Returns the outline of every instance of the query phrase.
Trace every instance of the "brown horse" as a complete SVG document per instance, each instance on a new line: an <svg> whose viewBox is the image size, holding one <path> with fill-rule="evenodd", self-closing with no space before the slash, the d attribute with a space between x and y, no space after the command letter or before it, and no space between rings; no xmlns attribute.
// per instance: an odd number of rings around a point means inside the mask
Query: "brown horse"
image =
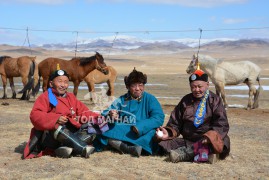
<svg viewBox="0 0 269 180"><path fill-rule="evenodd" d="M108 86L107 95L108 96L114 96L114 84L116 80L117 76L117 71L111 66L107 66L108 68L108 74L106 75L97 70L94 70L87 75L84 79L85 82L87 83L90 94L90 98L92 101L92 95L94 94L95 90L94 85L96 84L100 84L106 82Z"/></svg>
<svg viewBox="0 0 269 180"><path fill-rule="evenodd" d="M0 58L0 73L2 78L3 86L4 93L2 98L5 99L7 98L7 89L6 87L7 83L7 79L9 79L11 90L12 88L12 98L14 99L16 98L16 94L14 84L13 77L21 77L24 87L30 87L26 89L25 90L21 98L23 100L29 99L30 97L30 89L33 88L34 84L34 78L38 78L34 76L36 64L35 60L37 58L35 57L24 56L16 58L12 58L8 56L3 56L1 57Z"/></svg>
<svg viewBox="0 0 269 180"><path fill-rule="evenodd" d="M99 70L100 71L105 74L109 73L108 72L107 67L105 63L102 55L97 52L94 56L88 57L81 57L73 58L70 60L65 60L57 58L48 58L40 62L38 66L39 76L39 83L41 75L43 79L43 92L47 90L48 86L49 78L50 74L57 69L57 64L59 64L60 68L66 71L69 75L70 81L74 82L74 88L73 92L76 96L77 95L78 87L80 83L85 77L88 74L95 69ZM39 86L37 86L34 92L37 93L39 89Z"/></svg>

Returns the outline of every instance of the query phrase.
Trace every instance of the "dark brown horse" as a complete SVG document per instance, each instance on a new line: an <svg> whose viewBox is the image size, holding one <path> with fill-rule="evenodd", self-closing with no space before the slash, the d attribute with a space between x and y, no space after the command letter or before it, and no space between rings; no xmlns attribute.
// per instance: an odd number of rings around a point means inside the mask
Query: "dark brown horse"
<svg viewBox="0 0 269 180"><path fill-rule="evenodd" d="M11 90L12 88L12 94L13 92L12 98L16 99L16 94L14 84L13 77L21 77L24 87L28 87L30 88L25 89L21 98L21 99L25 100L30 98L30 91L32 87L33 89L34 83L34 78L38 79L36 78L38 77L34 77L36 62L35 61L36 57L22 56L23 57L14 58L7 56L4 56L0 57L0 73L2 78L3 86L4 93L2 98L5 99L7 98L7 86L6 88L7 83L7 79L9 79Z"/></svg>
<svg viewBox="0 0 269 180"><path fill-rule="evenodd" d="M76 96L77 95L78 87L80 83L84 79L87 74L95 69L99 70L100 71L105 74L108 74L108 71L102 55L97 52L94 56L88 57L81 57L73 58L70 60L65 60L57 58L48 58L40 62L38 66L39 80L40 82L40 78L42 75L43 81L43 92L47 90L48 86L49 78L50 74L57 69L57 64L59 64L60 68L61 69L65 70L69 75L70 79L74 84L74 88L73 92ZM35 89L35 94L39 89L38 85Z"/></svg>

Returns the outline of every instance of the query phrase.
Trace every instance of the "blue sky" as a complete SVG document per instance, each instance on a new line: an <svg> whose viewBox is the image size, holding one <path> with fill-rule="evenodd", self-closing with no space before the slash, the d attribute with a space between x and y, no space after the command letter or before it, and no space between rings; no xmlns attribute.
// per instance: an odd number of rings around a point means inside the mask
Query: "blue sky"
<svg viewBox="0 0 269 180"><path fill-rule="evenodd" d="M26 38L26 28L29 28L28 34L30 42L34 44L45 43L51 43L72 42L78 37L79 40L109 36L115 37L115 32L119 32L118 36L122 35L133 36L143 39L162 39L199 38L199 28L203 29L202 38L269 38L269 0L82 0L78 1L72 0L0 0L1 9L0 28L0 44L23 44ZM78 30L78 34L74 32Z"/></svg>

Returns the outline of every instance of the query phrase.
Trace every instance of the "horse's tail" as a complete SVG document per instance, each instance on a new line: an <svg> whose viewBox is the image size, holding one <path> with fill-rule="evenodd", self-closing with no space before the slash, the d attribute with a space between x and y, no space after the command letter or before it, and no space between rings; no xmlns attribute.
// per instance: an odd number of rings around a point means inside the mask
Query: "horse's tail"
<svg viewBox="0 0 269 180"><path fill-rule="evenodd" d="M40 87L41 76L39 72L38 74L39 78L38 77L38 82L34 88L32 90L32 96L36 96L36 94L38 94Z"/></svg>
<svg viewBox="0 0 269 180"><path fill-rule="evenodd" d="M21 91L18 92L19 94L24 93L26 93L29 89L30 91L34 83L34 78L35 66L35 64L36 66L35 61L31 61L33 62L31 63L29 72L28 77L28 82Z"/></svg>
<svg viewBox="0 0 269 180"><path fill-rule="evenodd" d="M253 107L254 109L259 107L259 99L260 91L262 90L262 86L261 85L259 76L258 75L257 79L259 86L254 96L254 100Z"/></svg>

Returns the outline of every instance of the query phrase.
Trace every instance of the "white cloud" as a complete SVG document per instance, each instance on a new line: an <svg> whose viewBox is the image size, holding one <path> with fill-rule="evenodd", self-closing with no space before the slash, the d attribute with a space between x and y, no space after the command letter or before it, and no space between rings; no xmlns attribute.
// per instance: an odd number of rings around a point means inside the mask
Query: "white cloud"
<svg viewBox="0 0 269 180"><path fill-rule="evenodd" d="M1 0L0 3L1 4L5 4L3 3L8 4L18 3L23 4L45 4L49 5L62 4L71 2L74 0Z"/></svg>
<svg viewBox="0 0 269 180"><path fill-rule="evenodd" d="M87 0L85 1L92 2L100 2L117 3L121 3L125 2L132 3L136 3L155 4L171 4L184 6L193 7L208 7L206 8L220 6L231 4L240 4L245 3L250 0Z"/></svg>
<svg viewBox="0 0 269 180"><path fill-rule="evenodd" d="M217 20L216 16L212 16L208 19L213 22Z"/></svg>
<svg viewBox="0 0 269 180"><path fill-rule="evenodd" d="M225 24L236 24L243 23L249 21L246 19L242 19L230 18L226 18L228 19L224 19L223 22Z"/></svg>

